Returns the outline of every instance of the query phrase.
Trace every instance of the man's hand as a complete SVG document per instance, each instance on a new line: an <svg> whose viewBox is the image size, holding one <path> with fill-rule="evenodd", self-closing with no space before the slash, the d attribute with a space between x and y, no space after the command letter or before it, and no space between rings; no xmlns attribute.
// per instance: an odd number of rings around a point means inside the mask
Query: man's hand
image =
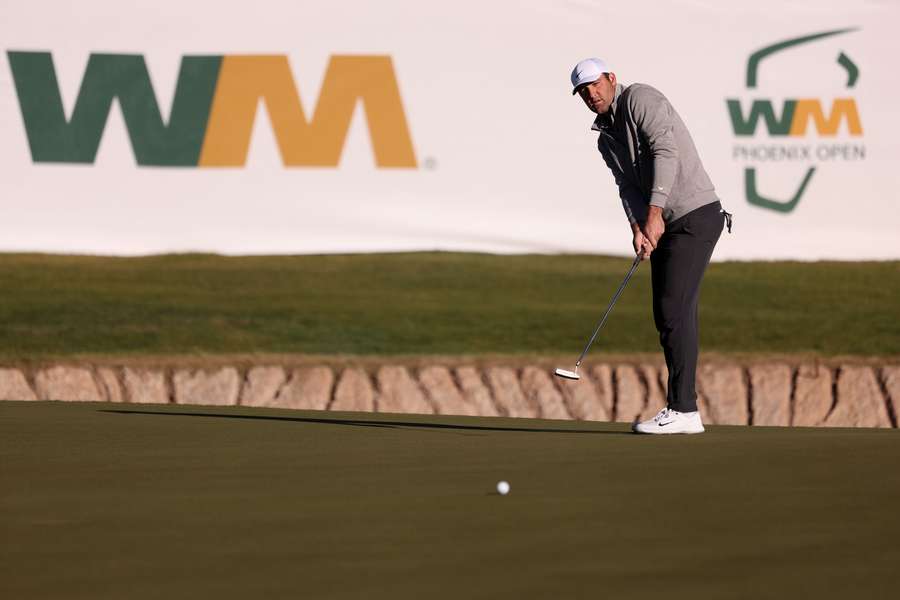
<svg viewBox="0 0 900 600"><path fill-rule="evenodd" d="M633 245L636 255L640 256L641 260L645 260L650 257L653 248L642 232L640 227L636 224L632 225L633 233Z"/></svg>
<svg viewBox="0 0 900 600"><path fill-rule="evenodd" d="M662 209L656 206L650 206L647 219L644 225L641 229L643 236L654 249L656 248L659 240L665 230L665 225L662 216Z"/></svg>

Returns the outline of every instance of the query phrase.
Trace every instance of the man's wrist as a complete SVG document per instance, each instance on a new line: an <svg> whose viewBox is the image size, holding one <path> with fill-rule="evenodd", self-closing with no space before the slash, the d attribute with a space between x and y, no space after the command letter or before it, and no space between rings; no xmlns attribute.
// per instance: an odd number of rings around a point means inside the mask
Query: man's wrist
<svg viewBox="0 0 900 600"><path fill-rule="evenodd" d="M663 208L653 205L649 205L648 217L662 217Z"/></svg>

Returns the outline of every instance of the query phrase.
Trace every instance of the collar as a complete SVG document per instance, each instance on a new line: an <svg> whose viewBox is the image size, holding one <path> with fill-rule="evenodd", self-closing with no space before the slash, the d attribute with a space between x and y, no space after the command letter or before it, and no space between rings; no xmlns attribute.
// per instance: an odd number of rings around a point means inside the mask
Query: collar
<svg viewBox="0 0 900 600"><path fill-rule="evenodd" d="M591 127L592 130L599 131L610 128L613 124L618 101L625 87L620 83L617 83L614 98L607 112L603 114L597 115Z"/></svg>

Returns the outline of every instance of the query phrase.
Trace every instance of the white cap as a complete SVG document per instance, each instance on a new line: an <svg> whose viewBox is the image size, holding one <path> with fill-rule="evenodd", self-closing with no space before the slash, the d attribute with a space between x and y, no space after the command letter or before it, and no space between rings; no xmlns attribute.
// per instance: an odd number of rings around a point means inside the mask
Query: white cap
<svg viewBox="0 0 900 600"><path fill-rule="evenodd" d="M571 73L571 81L573 88L572 94L574 95L578 87L584 84L591 83L597 80L602 74L612 72L604 60L597 58L587 58L577 63Z"/></svg>

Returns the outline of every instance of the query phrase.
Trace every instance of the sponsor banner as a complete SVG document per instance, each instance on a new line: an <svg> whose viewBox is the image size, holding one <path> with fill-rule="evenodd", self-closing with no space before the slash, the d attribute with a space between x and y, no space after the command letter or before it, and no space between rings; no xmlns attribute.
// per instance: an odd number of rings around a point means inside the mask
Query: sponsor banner
<svg viewBox="0 0 900 600"><path fill-rule="evenodd" d="M900 257L898 120L893 100L898 88L888 61L900 51L899 39L889 28L900 18L900 6L889 3L781 2L766 0L748 5L660 1L614 6L599 2L462 2L449 5L395 1L345 4L259 0L251 4L203 1L123 3L103 0L69 3L37 0L0 6L4 67L0 69L0 155L5 176L0 179L0 251L84 252L125 255L177 251L244 253L316 253L421 250L629 253L630 233L611 174L597 151L592 115L571 91L567 75L576 61L589 56L604 57L624 84L642 81L661 90L684 118L725 207L735 215L733 235L723 235L716 259L892 259Z"/></svg>

